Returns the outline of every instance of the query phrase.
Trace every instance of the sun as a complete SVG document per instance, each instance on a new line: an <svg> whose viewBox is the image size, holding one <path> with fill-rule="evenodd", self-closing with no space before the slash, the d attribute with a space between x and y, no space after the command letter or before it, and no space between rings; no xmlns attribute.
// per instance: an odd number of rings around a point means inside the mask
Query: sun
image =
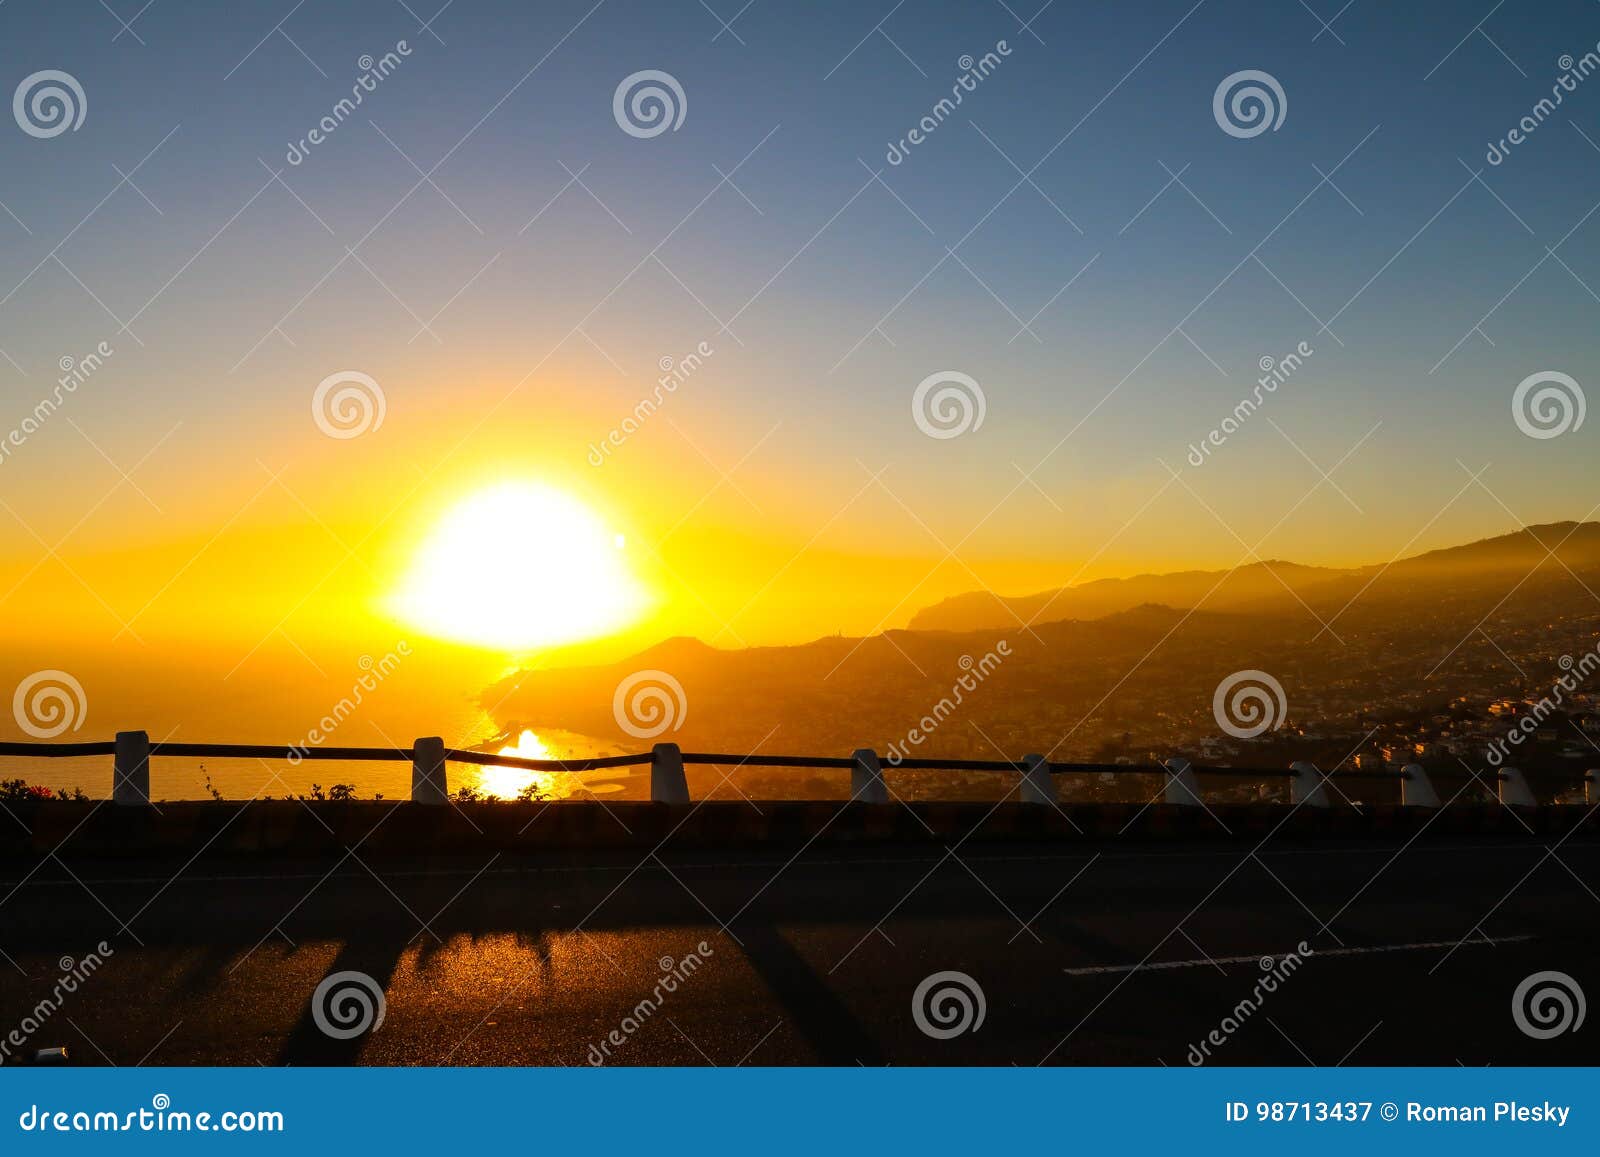
<svg viewBox="0 0 1600 1157"><path fill-rule="evenodd" d="M582 641L612 633L635 620L647 604L646 594L625 565L622 537L607 528L596 514L572 496L541 483L505 482L477 492L450 509L420 547L389 607L403 619L434 636L511 651Z"/></svg>

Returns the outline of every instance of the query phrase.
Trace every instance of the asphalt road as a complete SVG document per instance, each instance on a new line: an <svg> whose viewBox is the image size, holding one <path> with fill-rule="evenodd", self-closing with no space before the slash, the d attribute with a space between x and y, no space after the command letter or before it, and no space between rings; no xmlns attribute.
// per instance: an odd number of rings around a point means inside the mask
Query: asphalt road
<svg viewBox="0 0 1600 1157"><path fill-rule="evenodd" d="M42 1021L10 1059L64 1044L76 1063L155 1064L655 1064L1186 1064L1214 1030L1208 1064L1566 1064L1595 1062L1600 1024L1539 1040L1518 1029L1511 1002L1519 981L1555 969L1599 997L1600 845L1580 834L1563 842L1461 838L1395 843L1149 846L1010 846L813 851L805 856L692 853L638 862L637 855L377 861L358 852L338 862L0 864L0 1040L28 1017ZM311 995L325 977L353 969L376 979L386 1010L377 1030L337 1040L317 1027ZM983 1023L943 1039L919 1029L912 1002L923 979L948 970L967 974L982 993ZM111 950L94 974L49 1008L64 956L80 962L103 939ZM1263 955L1284 978L1263 992ZM1304 941L1312 953L1284 969L1283 957Z"/></svg>

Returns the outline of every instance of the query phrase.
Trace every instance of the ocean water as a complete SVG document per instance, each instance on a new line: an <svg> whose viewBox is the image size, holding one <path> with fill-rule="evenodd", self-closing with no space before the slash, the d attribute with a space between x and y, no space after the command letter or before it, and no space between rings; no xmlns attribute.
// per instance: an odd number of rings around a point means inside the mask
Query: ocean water
<svg viewBox="0 0 1600 1157"><path fill-rule="evenodd" d="M481 690L506 671L504 657L473 657L447 663L420 649L390 669L383 664L384 648L358 654L286 662L255 657L241 667L237 654L146 667L93 655L28 657L29 664L70 672L76 684L71 726L48 738L29 731L15 711L0 713L0 738L26 742L90 742L111 740L119 730L145 730L154 742L408 748L418 736L441 736L448 747L467 749L521 744L519 753L536 758L574 758L617 753L614 743L553 728L495 743L507 730L480 701ZM410 792L411 766L405 761L290 761L286 759L158 757L151 761L151 794L155 800L279 798L311 794L317 785L348 784L359 798L407 799ZM0 757L0 780L22 779L58 792L80 789L93 799L110 795L113 761L106 757L64 758ZM513 799L530 777L528 773L453 763L446 769L451 791L467 787ZM624 775L542 778L538 787L549 797L619 793ZM27 678L27 665L16 675L0 670L12 683Z"/></svg>

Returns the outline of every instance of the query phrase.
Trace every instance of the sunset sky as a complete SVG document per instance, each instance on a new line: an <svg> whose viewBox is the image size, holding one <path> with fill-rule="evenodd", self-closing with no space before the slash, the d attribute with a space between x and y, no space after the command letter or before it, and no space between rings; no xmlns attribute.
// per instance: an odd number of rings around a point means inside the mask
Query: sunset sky
<svg viewBox="0 0 1600 1157"><path fill-rule="evenodd" d="M802 22L782 4L692 3L511 3L431 0L148 6L126 31L104 7L17 0L0 8L0 73L7 93L44 68L71 73L87 99L80 128L42 140L4 122L0 152L0 439L54 391L60 363L107 345L105 363L0 461L0 614L5 682L45 665L121 672L90 732L160 716L177 688L246 713L274 697L274 678L347 683L351 660L412 639L469 694L510 664L616 656L679 633L731 647L902 627L919 607L982 585L1010 595L1098 577L1274 558L1365 564L1552 520L1587 517L1594 502L1593 424L1547 440L1524 437L1512 419L1512 390L1540 370L1592 375L1600 270L1600 80L1583 81L1497 166L1484 157L1600 38L1600 7L1572 0L1527 12L1443 3L1347 6L1328 31L1305 6L1156 0L1117 6L909 3L835 4ZM405 611L404 590L453 508L507 484L570 498L592 522L520 523L514 503L458 561L460 601L514 597L517 575L554 624L562 589L541 568L631 590L625 612L539 646L540 626L499 644ZM1217 126L1212 95L1227 73L1266 70L1287 96L1282 126L1245 140ZM983 424L955 438L928 438L912 418L913 391L941 370L970 375L986 400ZM618 84L641 69L669 72L685 93L682 125L646 139L623 131L612 110ZM329 438L312 418L317 384L350 370L382 389L383 422L355 438ZM1275 360L1304 342L1314 352L1199 468L1187 457ZM885 155L999 41L1006 54L949 117L892 165ZM702 346L711 351L634 434L589 462L662 373ZM287 157L378 57L406 42L406 55L322 142ZM190 669L166 689L132 673Z"/></svg>

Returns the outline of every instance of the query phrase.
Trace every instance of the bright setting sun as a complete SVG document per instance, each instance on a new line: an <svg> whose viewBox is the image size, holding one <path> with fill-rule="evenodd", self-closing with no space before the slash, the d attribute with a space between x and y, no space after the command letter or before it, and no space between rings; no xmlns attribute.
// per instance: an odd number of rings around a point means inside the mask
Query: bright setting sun
<svg viewBox="0 0 1600 1157"><path fill-rule="evenodd" d="M598 516L573 497L537 482L505 482L475 494L451 508L421 546L390 607L414 626L440 637L512 651L591 639L623 627L635 619L647 603L644 592L625 565L622 537L607 529Z"/></svg>

